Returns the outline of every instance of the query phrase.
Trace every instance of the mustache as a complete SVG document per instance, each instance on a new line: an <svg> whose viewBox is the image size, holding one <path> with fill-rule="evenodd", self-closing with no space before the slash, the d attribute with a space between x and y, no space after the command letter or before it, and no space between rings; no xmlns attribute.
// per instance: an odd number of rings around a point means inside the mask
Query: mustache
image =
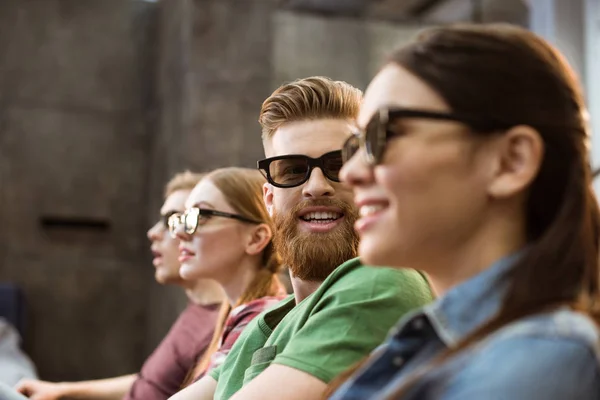
<svg viewBox="0 0 600 400"><path fill-rule="evenodd" d="M344 262L356 256L358 245L358 236L352 227L358 216L358 210L353 203L348 203L337 199L320 198L322 199L305 199L299 202L289 210L280 214L274 212L273 217L276 229L274 239L274 247L281 256L283 263L288 266L293 276L306 281L322 281L336 268ZM344 217L342 224L330 232L319 234L299 231L298 227L300 223L298 215L304 208L318 206L335 208L341 211Z"/></svg>
<svg viewBox="0 0 600 400"><path fill-rule="evenodd" d="M341 210L344 215L354 214L358 212L357 207L352 204L342 201L338 199L308 199L302 201L297 204L289 211L289 215L295 216L304 209L310 207L326 207L337 208Z"/></svg>

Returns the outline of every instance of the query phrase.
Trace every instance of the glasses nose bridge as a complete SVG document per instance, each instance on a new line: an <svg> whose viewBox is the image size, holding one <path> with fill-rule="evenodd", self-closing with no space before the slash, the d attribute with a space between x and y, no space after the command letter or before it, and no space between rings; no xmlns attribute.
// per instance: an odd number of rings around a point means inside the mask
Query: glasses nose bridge
<svg viewBox="0 0 600 400"><path fill-rule="evenodd" d="M308 167L306 179L308 181L311 177L314 169L316 168L320 169L321 173L323 174L324 178L328 178L327 177L325 173L325 166L324 161L322 157L317 158L313 158L307 157L308 161Z"/></svg>
<svg viewBox="0 0 600 400"><path fill-rule="evenodd" d="M324 170L323 164L321 160L315 160L315 162L310 168L303 187L302 192L304 196L309 197L317 197L330 196L334 194L335 190L330 180L325 173ZM320 172L320 176L315 177L313 173L315 168L319 168Z"/></svg>
<svg viewBox="0 0 600 400"><path fill-rule="evenodd" d="M181 234L185 234L185 220L186 212L180 214L171 216L168 222L168 230L170 235L174 238L181 238Z"/></svg>

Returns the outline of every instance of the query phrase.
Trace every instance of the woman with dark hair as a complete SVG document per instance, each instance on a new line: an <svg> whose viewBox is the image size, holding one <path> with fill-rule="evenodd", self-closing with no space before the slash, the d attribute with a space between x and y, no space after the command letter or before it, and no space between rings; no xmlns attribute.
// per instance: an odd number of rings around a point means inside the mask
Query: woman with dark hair
<svg viewBox="0 0 600 400"><path fill-rule="evenodd" d="M338 381L338 388L329 399L600 399L599 333L598 205L592 189L592 175L588 157L589 134L581 91L574 74L560 54L541 38L526 30L504 25L463 25L430 29L396 52L370 84L358 120L360 131L343 146L346 162L341 174L343 180L353 186L361 217L355 226L361 237L359 252L364 263L414 268L426 272L439 300L402 319L385 343L364 362Z"/></svg>

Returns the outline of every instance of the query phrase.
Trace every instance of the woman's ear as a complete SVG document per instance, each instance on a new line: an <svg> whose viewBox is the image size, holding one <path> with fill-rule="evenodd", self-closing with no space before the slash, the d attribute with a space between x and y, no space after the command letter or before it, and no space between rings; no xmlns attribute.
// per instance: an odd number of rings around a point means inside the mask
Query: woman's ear
<svg viewBox="0 0 600 400"><path fill-rule="evenodd" d="M271 229L268 224L262 223L252 229L249 233L248 240L246 246L246 253L250 255L256 255L261 253L267 246L271 241L273 235Z"/></svg>
<svg viewBox="0 0 600 400"><path fill-rule="evenodd" d="M534 128L524 125L520 125L512 128L502 136L497 152L498 162L494 178L490 182L488 189L488 194L495 198L503 198L510 197L526 189L535 179L541 166L544 155L544 144L540 135Z"/></svg>

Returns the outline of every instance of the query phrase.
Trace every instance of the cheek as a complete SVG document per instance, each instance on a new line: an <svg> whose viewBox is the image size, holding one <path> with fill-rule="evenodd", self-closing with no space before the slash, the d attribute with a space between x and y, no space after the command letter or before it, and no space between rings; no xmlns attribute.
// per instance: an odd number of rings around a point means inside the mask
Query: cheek
<svg viewBox="0 0 600 400"><path fill-rule="evenodd" d="M275 187L273 195L273 204L274 210L280 213L284 213L290 210L300 201L301 195L301 190L298 188L290 188L286 189L276 188Z"/></svg>
<svg viewBox="0 0 600 400"><path fill-rule="evenodd" d="M336 188L335 189L336 193L336 197L337 197L341 200L349 204L354 205L354 194L352 186L349 185L344 183L338 183Z"/></svg>
<svg viewBox="0 0 600 400"><path fill-rule="evenodd" d="M459 140L437 141L415 140L407 142L397 142L392 144L386 152L382 165L375 169L375 179L387 192L392 200L414 196L433 197L429 200L444 200L444 198L434 198L441 194L452 195L455 190L469 184L476 168L470 161L472 157L469 153L469 148L467 144Z"/></svg>
<svg viewBox="0 0 600 400"><path fill-rule="evenodd" d="M360 250L366 262L394 265L402 260L409 262L417 261L424 253L445 248L459 238L468 236L469 231L483 218L486 202L485 185L477 174L476 166L470 164L468 159L451 152L420 152L416 151L392 161L391 157L383 164L375 168L374 174L376 183L383 191L389 203L377 228L362 238Z"/></svg>
<svg viewBox="0 0 600 400"><path fill-rule="evenodd" d="M241 253L241 238L238 231L233 228L226 228L213 231L207 231L194 237L193 244L197 262L203 269L210 270L223 270L229 264L232 259L237 259Z"/></svg>
<svg viewBox="0 0 600 400"><path fill-rule="evenodd" d="M174 260L178 262L177 260L179 256L179 250L178 248L179 244L178 240L169 237L164 239L163 245L161 250L164 258L168 260L171 264Z"/></svg>

